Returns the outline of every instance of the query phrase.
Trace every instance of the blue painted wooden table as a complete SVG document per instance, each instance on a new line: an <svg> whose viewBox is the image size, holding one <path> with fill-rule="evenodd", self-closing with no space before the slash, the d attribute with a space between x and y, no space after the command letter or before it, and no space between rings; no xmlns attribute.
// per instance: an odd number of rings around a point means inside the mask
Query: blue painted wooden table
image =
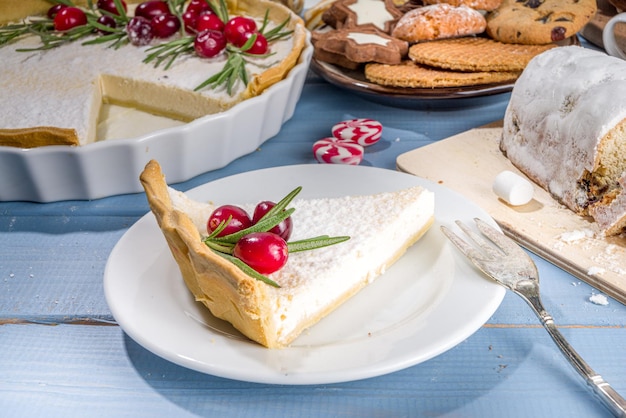
<svg viewBox="0 0 626 418"><path fill-rule="evenodd" d="M182 368L158 357L131 339L116 324L103 295L103 273L110 251L128 228L149 210L143 193L86 201L71 201L42 204L19 202L0 202L0 417L182 417L205 416L236 417L502 417L606 417L611 415L592 395L560 353L524 302L508 293L499 309L477 332L457 346L431 360L388 375L346 383L308 386L283 386L256 384L219 378ZM204 174L174 187L185 190L222 177L254 169L293 164L315 164L311 151L312 142L327 135L332 125L347 116L376 118L386 127L382 145L367 154L364 164L394 170L396 156L449 136L502 118L509 96L505 94L477 100L423 106L418 109L401 109L375 103L341 90L310 75L293 118L286 123L280 133L252 153L219 170ZM588 299L598 291L554 266L534 256L540 270L544 301L563 333L582 356L620 392L626 394L626 307L609 298L609 305L596 305Z"/></svg>

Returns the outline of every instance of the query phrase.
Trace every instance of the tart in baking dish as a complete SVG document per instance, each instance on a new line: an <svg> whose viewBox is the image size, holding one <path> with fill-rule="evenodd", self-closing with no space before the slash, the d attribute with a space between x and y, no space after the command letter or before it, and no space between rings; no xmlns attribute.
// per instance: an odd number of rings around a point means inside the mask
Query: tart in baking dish
<svg viewBox="0 0 626 418"><path fill-rule="evenodd" d="M434 193L420 187L372 195L317 199L294 199L288 207L296 209L292 214L293 232L290 241L325 235L334 236L350 236L349 240L332 246L290 254L283 268L266 276L280 287L275 287L248 275L232 263L214 252L203 242L206 232L207 220L215 208L213 204L193 201L184 194L168 187L159 165L156 161L150 161L140 177L151 208L172 252L187 286L197 301L202 303L217 317L227 321L249 338L269 348L279 348L287 346L302 333L374 280L403 255L407 248L419 240L434 222Z"/></svg>
<svg viewBox="0 0 626 418"><path fill-rule="evenodd" d="M281 29L290 35L272 41L267 55L245 56L247 83L238 80L229 88L223 84L198 88L208 79L225 68L229 54L223 52L211 58L199 58L191 52L180 54L168 67L166 61L156 65L156 60L148 63L143 62L154 46L192 36L182 29L169 38L154 40L147 45L137 46L129 43L114 47L109 43L83 44L85 40L96 39L98 35L89 36L51 49L16 52L19 50L40 48L43 42L39 36L22 36L0 46L0 105L4 110L0 122L0 144L27 148L52 144L84 145L95 141L97 120L103 102L122 105L187 122L207 115L224 111L247 99L259 95L268 87L283 79L297 62L305 43L306 35L302 20L288 8L274 1L230 0L224 3L228 8L228 15L252 18L260 29L267 17L266 31L287 23ZM38 11L42 8L40 0L20 2L21 7L14 10L12 1L0 3L0 16L16 16L16 11L27 12ZM132 16L136 5L128 4L128 17ZM97 15L103 14L98 11L91 11Z"/></svg>

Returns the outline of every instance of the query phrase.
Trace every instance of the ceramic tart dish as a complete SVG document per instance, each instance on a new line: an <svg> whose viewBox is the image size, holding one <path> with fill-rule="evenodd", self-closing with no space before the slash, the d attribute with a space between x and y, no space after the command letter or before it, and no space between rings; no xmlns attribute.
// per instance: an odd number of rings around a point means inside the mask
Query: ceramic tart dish
<svg viewBox="0 0 626 418"><path fill-rule="evenodd" d="M254 151L261 144L279 132L283 123L292 116L301 93L312 55L312 45L301 19L289 9L276 2L260 1L228 1L229 16L241 15L254 17L258 26L262 24L266 10L270 10L270 25L278 25L289 15L289 27L293 32L280 52L267 57L261 57L256 69L247 67L250 74L248 86L233 99L227 97L224 86L199 90L200 94L193 93L194 86L222 68L227 58L205 60L190 56L179 58L167 71L139 61L136 72L112 69L106 76L98 72L98 67L113 68L113 58L101 59L105 54L115 58L127 49L130 56L145 57L148 46L127 45L117 49L102 44L81 46L82 40L44 51L15 52L16 44L32 46L41 41L35 36L20 38L17 42L0 45L0 71L5 75L11 72L17 79L29 61L46 62L46 55L65 54L63 48L72 48L75 57L66 65L58 65L70 74L76 66L84 72L95 67L93 80L89 82L91 90L71 112L59 112L72 120L97 120L97 127L85 121L84 137L78 137L78 145L48 145L29 148L17 146L0 145L0 201L29 201L42 202L95 199L114 195L141 192L139 175L149 160L157 159L168 172L168 178L173 183L184 181L205 172L223 167L235 159ZM180 91L180 97L191 101L180 100L183 111L154 109L137 94L132 97L124 96L127 92L140 93L145 86L151 97L160 96L160 103L174 103L171 93ZM14 83L13 89L29 90L25 87L50 75L53 70L47 68L28 71L28 82ZM63 100L70 96L68 84L62 95L53 100L48 93L30 93L46 95L30 102L34 104L48 102L63 110ZM41 10L38 0L19 3L27 15ZM10 134L12 127L6 113L0 116L0 134ZM0 16L6 16L3 10L5 6L14 13L12 0L0 5ZM205 107L204 113L192 114L200 101ZM127 1L130 17L138 0ZM0 82L0 92L8 88L4 75ZM35 121L32 127L59 126ZM201 72L189 66L192 61L200 62ZM85 56L92 49L98 51L101 57ZM137 79L136 74L146 75L148 82ZM31 110L23 105L22 116ZM176 71L182 71L183 77L175 78ZM162 89L153 87L165 83ZM36 121L37 116L27 116ZM115 60L129 60L123 57Z"/></svg>

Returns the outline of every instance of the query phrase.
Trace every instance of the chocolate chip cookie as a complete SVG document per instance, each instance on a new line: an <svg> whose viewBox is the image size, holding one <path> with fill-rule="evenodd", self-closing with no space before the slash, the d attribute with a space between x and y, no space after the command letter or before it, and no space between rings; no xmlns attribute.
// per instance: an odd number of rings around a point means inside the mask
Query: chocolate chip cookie
<svg viewBox="0 0 626 418"><path fill-rule="evenodd" d="M546 44L563 40L574 35L587 24L596 12L597 8L596 0L503 0L499 8L487 14L487 34L494 39L506 43L533 44Z"/></svg>

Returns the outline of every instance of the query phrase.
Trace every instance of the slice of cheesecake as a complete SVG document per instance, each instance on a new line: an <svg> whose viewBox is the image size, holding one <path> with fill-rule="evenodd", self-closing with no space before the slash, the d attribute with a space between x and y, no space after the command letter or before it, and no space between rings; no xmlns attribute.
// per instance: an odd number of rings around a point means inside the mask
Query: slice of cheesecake
<svg viewBox="0 0 626 418"><path fill-rule="evenodd" d="M296 209L292 216L294 230L291 241L323 235L336 236L349 236L350 240L328 247L290 254L286 266L268 276L281 287L276 288L246 274L233 264L215 253L203 243L207 219L215 208L213 204L193 201L183 193L168 187L157 161L150 161L140 177L152 210L180 269L186 284L197 300L207 306L214 316L227 321L249 338L269 348L278 348L287 346L302 333L385 272L409 247L421 238L434 221L434 193L418 186L403 190L372 195L317 199L296 199L288 206Z"/></svg>

